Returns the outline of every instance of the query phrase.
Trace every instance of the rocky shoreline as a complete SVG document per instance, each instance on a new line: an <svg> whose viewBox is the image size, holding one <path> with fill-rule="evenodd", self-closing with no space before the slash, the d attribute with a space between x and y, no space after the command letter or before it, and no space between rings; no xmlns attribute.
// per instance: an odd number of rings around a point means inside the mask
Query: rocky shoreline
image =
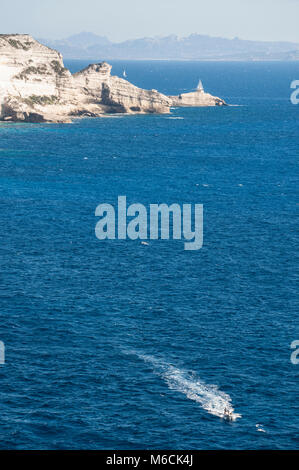
<svg viewBox="0 0 299 470"><path fill-rule="evenodd" d="M64 67L62 55L58 52L43 45L29 35L0 35L0 121L25 122L39 123L44 122L70 122L77 117L98 117L108 114L120 113L131 114L170 113L170 107L187 106L222 106L227 104L221 98L215 97L201 90L176 96L167 96L155 90L145 90L137 87L122 78L111 75L111 66L105 62L90 65L84 69L74 74Z"/></svg>

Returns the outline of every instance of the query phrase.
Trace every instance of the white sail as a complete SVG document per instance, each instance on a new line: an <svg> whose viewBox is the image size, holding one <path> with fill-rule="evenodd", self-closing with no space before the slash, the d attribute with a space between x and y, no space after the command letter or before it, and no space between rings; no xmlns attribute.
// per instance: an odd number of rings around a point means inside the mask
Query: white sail
<svg viewBox="0 0 299 470"><path fill-rule="evenodd" d="M127 75L125 69L123 72L123 77L126 78L127 78Z"/></svg>

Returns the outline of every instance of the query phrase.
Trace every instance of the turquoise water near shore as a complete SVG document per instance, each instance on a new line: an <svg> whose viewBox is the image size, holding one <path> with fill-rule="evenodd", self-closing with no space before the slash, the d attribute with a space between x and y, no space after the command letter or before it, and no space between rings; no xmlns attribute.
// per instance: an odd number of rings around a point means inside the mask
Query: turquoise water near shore
<svg viewBox="0 0 299 470"><path fill-rule="evenodd" d="M125 68L129 80L139 86L171 94L190 90L202 79L206 90L238 106L221 108L173 109L172 115L124 116L96 119L75 120L73 124L0 124L1 281L0 340L6 344L6 365L0 367L0 449L298 449L298 366L292 365L290 343L299 338L296 289L297 243L295 215L298 201L298 107L290 103L290 82L299 78L299 66L295 63L230 63L158 62L112 62L114 73L121 75ZM204 207L204 246L199 252L184 252L183 241L150 240L148 246L132 240L98 241L95 236L95 209L102 201L116 205L118 195L126 195L129 203L202 203ZM242 417L232 423L224 422L216 413L231 405ZM73 61L65 64L75 72L88 63Z"/></svg>

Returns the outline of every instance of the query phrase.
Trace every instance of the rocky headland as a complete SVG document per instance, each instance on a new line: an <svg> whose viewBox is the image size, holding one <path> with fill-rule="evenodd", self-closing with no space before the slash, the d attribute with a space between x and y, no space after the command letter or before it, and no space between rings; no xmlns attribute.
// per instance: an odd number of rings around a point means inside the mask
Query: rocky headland
<svg viewBox="0 0 299 470"><path fill-rule="evenodd" d="M111 66L105 62L90 65L86 68L74 74L64 67L62 56L59 52L41 44L29 35L0 35L0 120L4 121L37 122L68 122L77 117L98 117L106 114L119 113L135 114L156 113L169 113L171 107L184 106L218 106L225 105L225 101L201 91L183 94L179 96L166 96L155 90L145 90L137 87L122 78L111 75Z"/></svg>
<svg viewBox="0 0 299 470"><path fill-rule="evenodd" d="M211 95L211 94L207 93L202 90L197 90L193 92L185 93L176 96L169 96L172 102L172 106L177 107L194 107L215 106L222 106L227 105L223 99Z"/></svg>

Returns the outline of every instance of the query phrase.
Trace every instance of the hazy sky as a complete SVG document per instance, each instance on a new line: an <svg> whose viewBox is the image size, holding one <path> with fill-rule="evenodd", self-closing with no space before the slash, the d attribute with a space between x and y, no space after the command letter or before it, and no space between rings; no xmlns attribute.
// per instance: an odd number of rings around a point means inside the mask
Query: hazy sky
<svg viewBox="0 0 299 470"><path fill-rule="evenodd" d="M60 38L83 31L88 31L107 36L112 40L117 41L140 37L175 34L185 36L193 33L208 34L212 36L220 36L232 38L236 36L245 39L268 40L283 40L299 42L298 22L299 16L299 0L139 0L14 0L6 1L2 0L1 4L0 25L0 33L27 32L37 37Z"/></svg>

